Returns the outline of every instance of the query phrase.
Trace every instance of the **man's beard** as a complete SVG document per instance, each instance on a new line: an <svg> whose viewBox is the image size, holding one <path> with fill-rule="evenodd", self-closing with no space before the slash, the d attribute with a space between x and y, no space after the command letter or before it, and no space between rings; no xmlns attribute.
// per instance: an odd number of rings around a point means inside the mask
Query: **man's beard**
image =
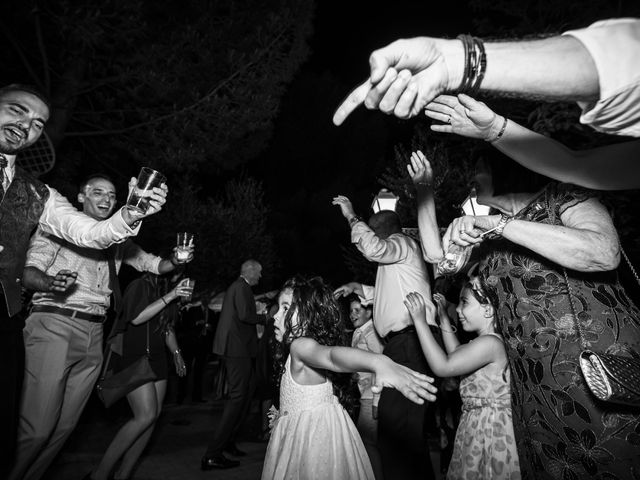
<svg viewBox="0 0 640 480"><path fill-rule="evenodd" d="M29 146L30 145L25 145L17 147L12 147L0 141L0 154L9 155L15 155Z"/></svg>

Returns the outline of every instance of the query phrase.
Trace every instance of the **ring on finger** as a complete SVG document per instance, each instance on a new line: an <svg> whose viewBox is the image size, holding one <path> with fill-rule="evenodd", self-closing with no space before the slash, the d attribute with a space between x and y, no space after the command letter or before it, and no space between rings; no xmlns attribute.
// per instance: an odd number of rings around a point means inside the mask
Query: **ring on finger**
<svg viewBox="0 0 640 480"><path fill-rule="evenodd" d="M446 123L451 124L451 115L448 115L447 118Z"/></svg>

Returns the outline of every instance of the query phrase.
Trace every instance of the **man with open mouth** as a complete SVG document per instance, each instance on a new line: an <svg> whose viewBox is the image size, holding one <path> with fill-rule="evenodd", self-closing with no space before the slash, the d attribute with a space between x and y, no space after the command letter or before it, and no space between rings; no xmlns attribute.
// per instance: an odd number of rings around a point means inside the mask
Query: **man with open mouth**
<svg viewBox="0 0 640 480"><path fill-rule="evenodd" d="M36 227L79 246L104 249L115 243L122 243L129 237L137 233L142 216L137 216L124 208L107 220L98 221L75 209L65 197L16 166L16 154L36 142L42 133L50 114L50 107L46 98L32 87L14 84L0 88L0 285L3 294L0 299L0 384L4 390L0 398L0 443L3 447L0 451L0 478L5 478L14 461L19 402L24 374L24 343L23 334L24 320L19 314L22 307L22 277L30 235ZM154 191L152 206L144 216L158 212L166 201L167 188L163 186Z"/></svg>

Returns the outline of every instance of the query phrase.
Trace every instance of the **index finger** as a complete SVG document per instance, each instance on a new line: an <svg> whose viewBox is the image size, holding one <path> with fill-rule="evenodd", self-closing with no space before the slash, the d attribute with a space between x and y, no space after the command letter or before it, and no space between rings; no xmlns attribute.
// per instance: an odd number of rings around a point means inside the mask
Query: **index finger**
<svg viewBox="0 0 640 480"><path fill-rule="evenodd" d="M333 122L336 126L340 126L344 121L358 106L362 105L372 86L370 79L367 79L366 81L354 89L345 99L340 105L333 115Z"/></svg>

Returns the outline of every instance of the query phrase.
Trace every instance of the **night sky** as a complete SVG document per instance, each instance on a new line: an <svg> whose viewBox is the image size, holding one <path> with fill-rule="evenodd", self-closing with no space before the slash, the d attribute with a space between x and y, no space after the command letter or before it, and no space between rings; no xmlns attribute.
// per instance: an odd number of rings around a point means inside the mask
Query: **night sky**
<svg viewBox="0 0 640 480"><path fill-rule="evenodd" d="M472 28L466 2L454 1L444 3L400 1L390 2L318 2L310 46L313 53L292 84L283 101L281 112L270 148L249 166L250 173L264 179L268 199L273 209L273 225L290 232L278 243L283 264L283 276L299 273L322 275L335 284L351 280L351 274L345 266L340 245L349 245L349 230L338 208L331 205L331 199L338 194L345 194L351 198L358 213L366 219L371 213L370 206L372 198L380 190L379 176L393 159L393 147L396 142L410 139L414 121L403 121L360 108L339 128L330 123L333 111L351 88L362 82L368 75L368 57L371 52L398 38L425 35L453 37Z"/></svg>

